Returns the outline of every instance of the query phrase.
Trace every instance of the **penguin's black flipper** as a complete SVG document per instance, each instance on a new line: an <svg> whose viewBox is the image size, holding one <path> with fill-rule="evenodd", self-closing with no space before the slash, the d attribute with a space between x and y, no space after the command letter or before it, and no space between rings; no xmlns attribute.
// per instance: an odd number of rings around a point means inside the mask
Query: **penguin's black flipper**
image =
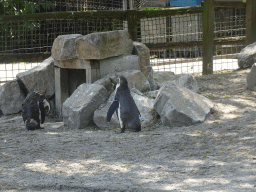
<svg viewBox="0 0 256 192"><path fill-rule="evenodd" d="M45 120L45 110L43 101L39 101L39 107L41 114L41 124L43 124Z"/></svg>
<svg viewBox="0 0 256 192"><path fill-rule="evenodd" d="M107 120L109 123L111 119L114 112L118 109L119 105L119 102L116 100L114 100L112 104L111 104L107 113Z"/></svg>

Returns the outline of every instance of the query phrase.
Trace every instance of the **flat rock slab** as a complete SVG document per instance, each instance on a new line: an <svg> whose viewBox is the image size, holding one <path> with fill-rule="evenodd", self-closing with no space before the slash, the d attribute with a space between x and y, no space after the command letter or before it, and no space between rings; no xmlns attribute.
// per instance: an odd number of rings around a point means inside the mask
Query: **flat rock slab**
<svg viewBox="0 0 256 192"><path fill-rule="evenodd" d="M155 91L151 91L147 92L147 96L151 98L154 98L154 100L157 96L159 92L159 90L153 90Z"/></svg>
<svg viewBox="0 0 256 192"><path fill-rule="evenodd" d="M119 121L117 117L116 113L113 114L110 122L107 122L106 116L110 106L112 103L114 99L115 93L113 92L110 96L108 100L104 103L99 106L97 110L95 110L93 118L94 123L98 126L96 127L98 127L102 129L109 128L121 128L120 125Z"/></svg>
<svg viewBox="0 0 256 192"><path fill-rule="evenodd" d="M247 86L249 90L256 91L256 64L253 64L251 69L250 73L248 73L247 77L246 81L247 79Z"/></svg>
<svg viewBox="0 0 256 192"><path fill-rule="evenodd" d="M147 125L155 121L156 117L152 111L153 110L154 100L149 98L145 96L137 90L135 89L131 89L131 94L140 112L141 116L141 123L142 127ZM94 122L98 127L102 129L109 128L120 128L120 124L118 119L116 113L114 113L110 122L108 123L106 119L106 117L108 110L114 99L114 97L115 93L113 92L110 96L108 100L108 101L103 104L101 104L99 108L94 112L94 116L93 118Z"/></svg>
<svg viewBox="0 0 256 192"><path fill-rule="evenodd" d="M148 125L149 124L154 123L156 118L155 114L153 113L154 105L154 99L151 99L147 97L140 94L138 94L135 92L131 91L131 94L140 112L141 116L140 118L141 122L142 128Z"/></svg>
<svg viewBox="0 0 256 192"><path fill-rule="evenodd" d="M127 80L128 81L128 85L129 89L135 88L139 90L141 92L145 92L150 90L150 85L148 81L141 71L139 70L128 70L130 71L125 71L117 73L116 74L116 75L120 75L124 76ZM114 75L111 75L110 77L115 84L117 83L117 78L114 73Z"/></svg>
<svg viewBox="0 0 256 192"><path fill-rule="evenodd" d="M134 45L133 51L133 55L138 55L139 57L139 61L140 69L144 75L148 80L150 84L151 88L151 90L155 90L157 88L155 83L154 82L153 75L153 71L152 67L150 63L150 51L148 47L144 44L140 42L133 42L133 47Z"/></svg>
<svg viewBox="0 0 256 192"><path fill-rule="evenodd" d="M195 78L190 74L186 74L175 80L173 82L182 87L185 87L197 93L199 92L198 86Z"/></svg>
<svg viewBox="0 0 256 192"><path fill-rule="evenodd" d="M238 56L238 64L241 69L251 67L256 61L255 56L256 58L256 42L247 46L241 50Z"/></svg>
<svg viewBox="0 0 256 192"><path fill-rule="evenodd" d="M204 121L206 116L210 111L213 107L213 103L208 99L184 87L178 85L173 82L166 82L160 90L159 94L155 100L154 107L158 113L161 117L161 120L164 125L171 126L171 125L176 126L186 126L200 122Z"/></svg>
<svg viewBox="0 0 256 192"><path fill-rule="evenodd" d="M121 75L125 77L127 80L129 89L135 88L139 90L141 92L145 92L150 90L150 85L148 81L141 71L139 70L127 70L129 71L124 71L110 74L100 79L93 83L96 84L103 85L108 91L109 95L113 92L117 83L117 75Z"/></svg>
<svg viewBox="0 0 256 192"><path fill-rule="evenodd" d="M0 87L0 109L4 115L8 115L13 114L20 112L22 108L22 104L25 98L25 96L21 90L20 91L20 87L16 79L12 81L10 81Z"/></svg>
<svg viewBox="0 0 256 192"><path fill-rule="evenodd" d="M115 31L103 32L93 33L80 37L76 40L76 52L79 59L103 59L116 56L131 54L133 49L133 43L129 36L129 35L128 31L122 30L117 30L119 31Z"/></svg>
<svg viewBox="0 0 256 192"><path fill-rule="evenodd" d="M140 70L140 66L139 61L140 63L139 56L135 55L124 55L126 56L113 57L101 60L100 61L100 71L101 77L104 77L111 73L120 72L128 70Z"/></svg>
<svg viewBox="0 0 256 192"><path fill-rule="evenodd" d="M52 57L56 60L62 60L78 58L77 57L76 53L75 40L78 38L83 36L80 34L71 34L69 35L60 35L54 40L51 52Z"/></svg>
<svg viewBox="0 0 256 192"><path fill-rule="evenodd" d="M45 60L39 65L25 72L20 73L16 76L20 85L24 89L23 91L27 92L26 94L34 91L39 92L45 95L46 99L54 95L55 91L55 84L54 65L54 61L52 57L49 57L49 58Z"/></svg>
<svg viewBox="0 0 256 192"><path fill-rule="evenodd" d="M108 96L107 91L103 85L91 84L81 84L74 92L63 104L62 110L63 122L69 127L67 128L76 129L85 128L93 122L93 118L94 112L99 106L102 103L104 103Z"/></svg>
<svg viewBox="0 0 256 192"><path fill-rule="evenodd" d="M177 79L181 77L183 75L176 75L172 72L162 71L156 71L158 72L154 72L154 79L155 83L159 86L157 87L161 87L168 81L172 81Z"/></svg>

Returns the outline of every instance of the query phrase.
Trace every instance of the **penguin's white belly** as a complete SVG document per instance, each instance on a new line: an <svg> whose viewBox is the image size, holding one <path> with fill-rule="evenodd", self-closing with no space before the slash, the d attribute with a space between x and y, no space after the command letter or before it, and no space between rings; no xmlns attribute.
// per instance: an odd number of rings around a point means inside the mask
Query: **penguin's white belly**
<svg viewBox="0 0 256 192"><path fill-rule="evenodd" d="M121 114L120 110L121 112L120 107L121 107L119 102L119 106L117 110L118 114L119 124L120 122L120 127L123 128L123 123L121 118Z"/></svg>

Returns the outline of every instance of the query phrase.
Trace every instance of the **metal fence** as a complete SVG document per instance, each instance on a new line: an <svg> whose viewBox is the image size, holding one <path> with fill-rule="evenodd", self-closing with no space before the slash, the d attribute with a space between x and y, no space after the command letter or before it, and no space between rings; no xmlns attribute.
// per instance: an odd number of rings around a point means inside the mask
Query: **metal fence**
<svg viewBox="0 0 256 192"><path fill-rule="evenodd" d="M166 17L160 17L141 19L140 28L141 31L138 34L139 41L146 43L150 48L152 45L151 52L151 64L155 71L171 71L175 73L201 73L202 71L202 23L202 13L195 13L193 14L185 14ZM216 10L215 15L214 41L215 40L213 63L213 70L215 71L227 69L237 69L238 67L237 56L241 49L245 47L245 33L246 29L245 22L245 9L223 8Z"/></svg>
<svg viewBox="0 0 256 192"><path fill-rule="evenodd" d="M51 48L54 40L58 35L71 34L80 34L85 35L90 33L125 29L129 31L129 12L120 10L130 8L141 9L147 0L134 0L131 6L127 0L79 0L73 1L69 0L55 1L44 0L36 1L0 0L0 6L4 2L12 2L0 7L0 12L4 15L0 20L0 56L1 60L0 69L0 85L15 78L17 73L25 71L41 63L41 61L50 56ZM137 41L144 43L151 49L151 64L155 71L172 71L177 74L182 73L202 73L202 8L199 7L194 9L184 8L179 12L179 8L171 10L167 9L155 11L137 11L136 28ZM245 35L245 8L218 8L215 12L215 27L214 31L216 43L214 49L214 70L220 70L233 68L237 68L237 54L245 45L244 37ZM91 12L87 10L105 10L103 11Z"/></svg>

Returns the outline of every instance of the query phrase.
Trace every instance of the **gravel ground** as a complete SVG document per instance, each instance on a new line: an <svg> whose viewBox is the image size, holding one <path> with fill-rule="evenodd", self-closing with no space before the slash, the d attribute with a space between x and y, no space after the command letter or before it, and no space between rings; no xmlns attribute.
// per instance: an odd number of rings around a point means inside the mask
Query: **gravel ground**
<svg viewBox="0 0 256 192"><path fill-rule="evenodd" d="M4 117L0 118L0 191L93 191L97 192L110 191L230 191L256 191L256 107L256 94L246 89L246 75L251 70L227 71L223 73L196 77L201 94L211 99L215 105L213 112L209 115L204 123L186 127L167 127L157 124L144 127L140 133L126 132L120 135L120 130L116 129L100 130L94 127L82 130L70 130L60 122L49 119L43 126L44 130L27 131L20 115Z"/></svg>

